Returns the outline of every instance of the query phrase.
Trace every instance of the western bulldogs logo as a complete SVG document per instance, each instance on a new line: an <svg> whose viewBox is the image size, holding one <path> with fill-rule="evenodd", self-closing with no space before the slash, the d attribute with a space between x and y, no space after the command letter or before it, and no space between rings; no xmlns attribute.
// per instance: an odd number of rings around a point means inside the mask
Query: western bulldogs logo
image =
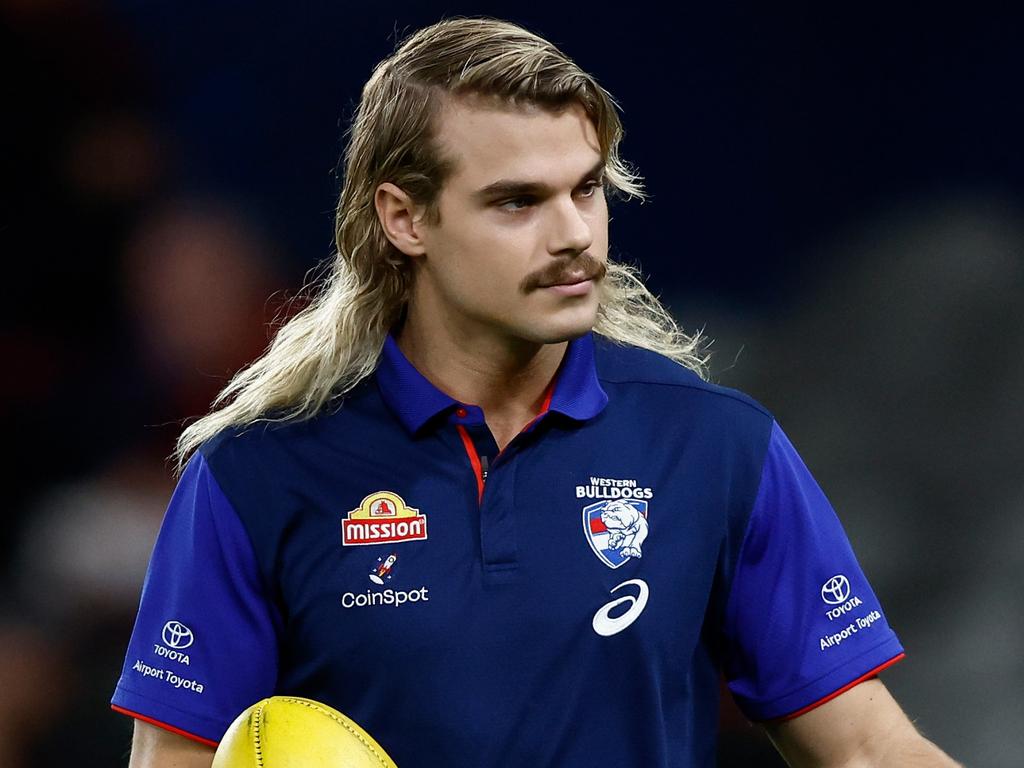
<svg viewBox="0 0 1024 768"><path fill-rule="evenodd" d="M590 504L583 508L583 526L588 543L601 561L612 568L617 568L630 559L642 557L642 546L648 535L648 504L647 500L629 499L615 499Z"/></svg>

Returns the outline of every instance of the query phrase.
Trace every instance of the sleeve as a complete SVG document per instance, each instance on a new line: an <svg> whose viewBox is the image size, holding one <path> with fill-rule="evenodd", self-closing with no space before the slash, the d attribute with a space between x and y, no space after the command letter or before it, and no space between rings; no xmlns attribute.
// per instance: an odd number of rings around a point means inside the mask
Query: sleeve
<svg viewBox="0 0 1024 768"><path fill-rule="evenodd" d="M728 687L745 715L756 721L794 717L816 707L903 658L903 650L860 567L835 512L781 428L773 423L756 498L747 524L726 605L723 631L725 648L724 667Z"/></svg>
<svg viewBox="0 0 1024 768"><path fill-rule="evenodd" d="M190 459L172 495L149 564L123 670L110 704L113 709L206 744L215 746L235 717L247 706L273 693L277 676L279 615L267 597L248 533L211 472L205 457L197 451Z"/></svg>

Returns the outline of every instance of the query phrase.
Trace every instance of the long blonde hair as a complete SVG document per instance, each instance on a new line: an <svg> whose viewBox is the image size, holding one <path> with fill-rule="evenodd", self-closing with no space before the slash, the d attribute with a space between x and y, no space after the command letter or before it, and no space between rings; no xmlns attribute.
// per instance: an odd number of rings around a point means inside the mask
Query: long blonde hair
<svg viewBox="0 0 1024 768"><path fill-rule="evenodd" d="M342 397L375 370L388 330L399 320L409 295L412 269L406 257L386 238L374 205L374 191L384 180L394 183L425 208L427 221L438 222L438 197L452 166L435 145L436 119L446 97L473 94L557 109L578 101L595 125L605 166L606 186L610 192L646 200L641 180L617 154L623 131L612 96L551 43L513 23L487 17L451 17L414 33L376 67L365 85L348 133L343 186L336 212L336 251L328 276L318 281L310 303L280 328L263 355L236 374L214 400L210 412L183 430L171 457L179 474L195 448L227 427L308 418ZM654 350L707 377L707 357L702 351L700 334L686 335L630 265L609 261L594 331L614 341Z"/></svg>

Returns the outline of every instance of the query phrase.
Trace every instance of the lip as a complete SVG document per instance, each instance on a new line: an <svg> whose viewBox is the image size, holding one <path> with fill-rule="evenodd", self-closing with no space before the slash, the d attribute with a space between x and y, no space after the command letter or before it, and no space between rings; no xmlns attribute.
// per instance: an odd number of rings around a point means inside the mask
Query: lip
<svg viewBox="0 0 1024 768"><path fill-rule="evenodd" d="M594 282L593 278L582 277L572 282L561 283L547 286L546 289L553 291L562 295L572 296L583 295L589 292Z"/></svg>
<svg viewBox="0 0 1024 768"><path fill-rule="evenodd" d="M544 287L555 287L575 285L584 282L593 281L595 274L588 274L584 272L574 272L569 274L566 278L561 281L541 286Z"/></svg>

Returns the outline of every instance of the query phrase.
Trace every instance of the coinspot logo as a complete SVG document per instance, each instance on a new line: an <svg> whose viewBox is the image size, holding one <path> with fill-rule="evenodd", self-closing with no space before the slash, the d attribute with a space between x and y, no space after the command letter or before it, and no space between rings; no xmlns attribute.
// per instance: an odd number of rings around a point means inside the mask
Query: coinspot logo
<svg viewBox="0 0 1024 768"><path fill-rule="evenodd" d="M821 596L824 602L831 605L837 605L843 603L849 598L850 592L850 584L847 578L843 574L838 574L826 581L821 588Z"/></svg>
<svg viewBox="0 0 1024 768"><path fill-rule="evenodd" d="M164 644L170 648L178 650L184 649L190 647L194 641L194 636L192 632L188 627L176 620L166 622L162 631L162 637Z"/></svg>

